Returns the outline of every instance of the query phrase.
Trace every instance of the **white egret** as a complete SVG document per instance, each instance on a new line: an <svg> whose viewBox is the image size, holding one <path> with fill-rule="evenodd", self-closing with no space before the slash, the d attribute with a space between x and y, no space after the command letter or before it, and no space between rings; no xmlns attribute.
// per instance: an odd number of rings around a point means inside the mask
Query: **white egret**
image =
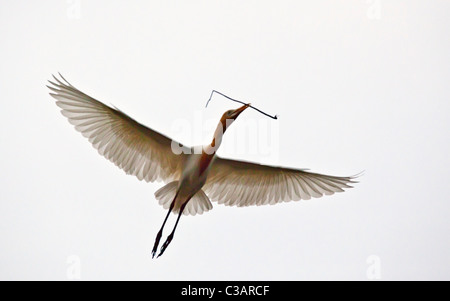
<svg viewBox="0 0 450 301"><path fill-rule="evenodd" d="M119 110L108 106L85 94L73 86L61 76L62 80L54 77L55 81L48 81L53 85L48 87L51 91L50 95L56 99L56 103L61 109L62 114L74 125L76 130L82 133L98 151L102 155L127 173L135 176L140 180L150 182L162 180L167 184L155 192L155 197L168 212L157 235L152 252L152 257L156 254L165 224L171 212L178 214L174 228L162 246L158 257L162 255L172 240L182 213L192 215L201 214L212 209L211 200L228 206L246 206L272 204L289 201L305 200L344 191L344 188L350 188L356 176L340 177L314 173L299 169L279 167L222 158L215 154L222 141L222 137L228 126L251 104L245 104L237 109L226 111L220 120L211 143L201 148L200 152L176 142L162 134L139 123ZM178 146L176 152L173 151L173 145Z"/></svg>

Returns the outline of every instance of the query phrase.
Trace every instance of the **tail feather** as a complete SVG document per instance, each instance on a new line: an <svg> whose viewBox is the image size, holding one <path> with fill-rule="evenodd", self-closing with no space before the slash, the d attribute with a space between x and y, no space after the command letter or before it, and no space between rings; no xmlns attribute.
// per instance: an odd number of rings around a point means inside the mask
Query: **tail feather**
<svg viewBox="0 0 450 301"><path fill-rule="evenodd" d="M192 215L201 214L208 211L212 209L212 205L209 199L206 195L203 190L200 190L191 198L183 211L183 215ZM177 191L178 185L178 181L174 181L167 184L155 192L155 196L159 203L165 209L169 209L171 204L175 197ZM182 205L184 201L180 199L176 199L174 207L172 212L178 214Z"/></svg>

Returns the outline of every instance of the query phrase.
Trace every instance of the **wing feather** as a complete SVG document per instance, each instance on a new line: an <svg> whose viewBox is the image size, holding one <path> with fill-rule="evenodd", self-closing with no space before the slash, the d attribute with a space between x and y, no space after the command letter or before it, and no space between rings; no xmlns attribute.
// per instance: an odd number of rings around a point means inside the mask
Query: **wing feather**
<svg viewBox="0 0 450 301"><path fill-rule="evenodd" d="M48 81L52 85L47 87L51 90L50 95L56 99L56 104L61 108L61 112L78 131L89 140L99 153L129 174L135 175L140 180L150 181L161 180L167 183L179 178L189 148L183 145L183 151L179 156L171 151L172 140L165 136L137 122L127 115L119 110L108 106L82 92L70 84L60 74L62 81L53 75L54 81Z"/></svg>
<svg viewBox="0 0 450 301"><path fill-rule="evenodd" d="M243 161L224 159L217 156L212 165L204 189L212 201L224 204L228 206L245 206L269 204L274 204L287 201L309 200L312 197L316 198L326 195L331 195L337 192L342 192L346 188L352 188L350 184L357 183L354 179L358 176L340 177L309 172L301 169L295 169L264 165Z"/></svg>

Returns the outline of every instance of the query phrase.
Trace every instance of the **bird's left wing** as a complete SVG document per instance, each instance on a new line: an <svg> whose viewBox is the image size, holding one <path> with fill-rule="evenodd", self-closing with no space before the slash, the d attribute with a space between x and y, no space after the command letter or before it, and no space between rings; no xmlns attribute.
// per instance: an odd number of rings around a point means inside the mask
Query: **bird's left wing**
<svg viewBox="0 0 450 301"><path fill-rule="evenodd" d="M53 92L49 94L57 100L56 104L61 108L62 113L76 129L86 137L98 151L102 155L129 174L135 175L140 180L152 181L161 180L169 182L179 178L186 155L190 149L181 145L181 154L175 154L172 150L172 140L165 136L137 122L119 110L110 107L83 93L69 83L61 75L63 82L54 76L56 82L48 81L54 86L47 86Z"/></svg>
<svg viewBox="0 0 450 301"><path fill-rule="evenodd" d="M273 204L294 200L294 201L302 199L306 200L312 197L320 197L323 195L330 195L336 192L342 192L344 188L351 188L350 183L356 183L353 176L347 177L342 177L332 176L308 172L304 170L279 167L258 164L249 162L225 159L217 157L212 164L204 189L211 200L230 206L243 206Z"/></svg>

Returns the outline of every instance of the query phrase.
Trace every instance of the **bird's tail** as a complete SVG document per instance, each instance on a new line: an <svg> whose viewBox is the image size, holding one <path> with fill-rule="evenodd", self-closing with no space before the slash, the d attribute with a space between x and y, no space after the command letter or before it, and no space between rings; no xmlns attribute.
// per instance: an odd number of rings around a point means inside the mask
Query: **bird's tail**
<svg viewBox="0 0 450 301"><path fill-rule="evenodd" d="M155 196L161 206L162 205L165 209L168 209L173 201L175 202L172 212L176 214L180 211L181 205L185 202L179 197L175 198L178 186L179 181L174 181L167 184L155 192ZM192 215L201 214L208 211L212 209L212 205L209 199L206 195L203 190L200 190L191 198L183 211L183 214L188 215Z"/></svg>

